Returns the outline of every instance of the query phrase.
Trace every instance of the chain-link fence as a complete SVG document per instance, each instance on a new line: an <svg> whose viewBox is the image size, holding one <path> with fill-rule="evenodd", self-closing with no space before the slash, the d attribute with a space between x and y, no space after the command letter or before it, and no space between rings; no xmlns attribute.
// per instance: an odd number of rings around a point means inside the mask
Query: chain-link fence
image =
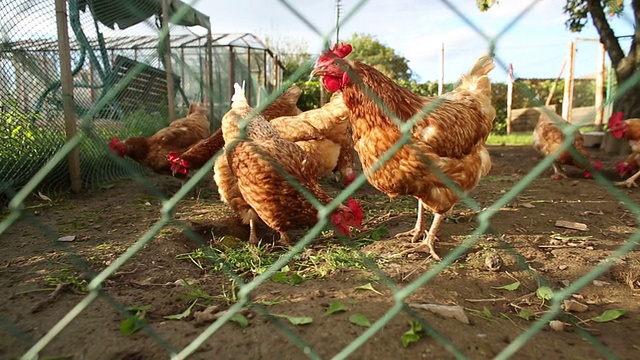
<svg viewBox="0 0 640 360"><path fill-rule="evenodd" d="M92 141L83 141L79 150L81 173L84 188L95 188L109 181L128 176L128 172L107 158L103 144L113 137L150 136L168 123L169 108L164 49L159 35L161 18L145 19L142 23L125 28L128 18L112 20L108 11L102 9L103 4L73 0L68 2L71 65L73 74L75 111L78 117L90 118L83 125L92 127ZM59 46L56 33L55 11L53 1L9 1L0 12L4 20L0 26L2 45L0 52L0 75L3 85L0 91L2 147L0 166L0 192L13 194L31 178L65 143L66 133L63 112ZM174 77L175 106L178 118L185 114L190 102L209 102L205 87L209 80L205 75L211 68L213 117L212 127L217 128L217 121L229 109L230 88L234 80L249 79L249 96L255 101L274 90L281 78L281 70L274 56L259 39L250 34L225 34L197 35L185 26L171 25L170 45ZM59 164L39 187L46 192L70 189L67 164ZM138 75L125 86L123 80L136 67L140 67ZM211 57L207 51L209 36L211 40ZM114 20L122 30L112 29ZM99 21L102 16L108 27Z"/></svg>
<svg viewBox="0 0 640 360"><path fill-rule="evenodd" d="M107 155L106 142L113 136L147 135L136 127L128 130L127 119L137 113L146 115L134 121L146 126L166 116L158 103L154 114L144 96L130 102L118 101L118 94L145 71L164 71L155 35L124 38L98 35L106 30L73 0L68 2L70 28L74 30L74 16L80 16L79 24L96 26L96 39L83 44L76 37L71 48L77 113L81 118L81 134L65 140L58 51L50 36L24 33L24 22L50 21L55 13L52 2L15 2L1 10L3 19L17 19L2 28L1 78L11 86L1 88L3 136L1 172L4 190L17 188L28 180L12 198L0 228L3 248L1 326L0 354L7 357L38 358L329 358L508 358L520 351L525 357L630 358L639 349L635 339L611 334L632 334L639 322L632 295L638 286L640 267L634 250L640 237L634 228L639 208L631 195L614 188L607 173L594 173L595 180L552 182L543 179L560 151L535 163L524 173L518 173L529 154L504 147L490 150L495 164L471 195L462 191L459 177L454 183L435 167L433 153L417 157L428 163L429 173L413 174L411 181L430 179L435 184L456 189L465 222L446 224L439 234L443 244L453 242L440 263L400 254L402 241L388 240L389 228L408 212L413 216L416 204L400 200L390 204L387 197L367 186L364 173L346 188L330 191L336 201L310 199L307 205L318 213L319 223L301 233L293 247L285 251L247 243L245 225L224 225L233 217L218 199L190 200L186 195L202 178L209 177L217 154L172 197L148 195L143 188L153 180L141 175L127 183L64 200L42 197L34 204L30 196L44 186L54 187L66 181L66 156L80 147L82 175L88 185L134 172L137 166ZM211 65L207 65L203 37L191 35L171 35L178 106L213 96L214 122L226 112L231 96L230 83L246 80L250 103L266 105L282 90L275 60L251 35L217 37ZM364 163L364 168L385 171L384 163L415 148L410 138L412 126L425 114L435 115L442 103L434 100L415 117L401 115L403 122L378 133L397 137ZM349 197L360 199L365 210L363 229L348 239L327 231L332 212ZM136 68L107 90L108 73L119 66ZM388 95L366 88L363 92L388 113ZM577 125L566 125L561 150L570 150ZM442 1L477 31L482 31L454 5ZM212 66L214 79L209 93L202 75ZM500 38L483 35L490 51L500 46ZM363 0L342 21L357 15ZM617 94L628 92L632 84L622 84ZM295 73L298 78L309 71L313 64ZM263 240L278 236L263 230ZM358 74L350 73L349 81L359 82ZM513 19L527 16L530 6ZM529 88L517 90L534 97ZM283 1L298 17L294 5ZM609 274L609 282L598 279L604 274ZM186 14L176 10L173 20ZM271 197L282 196L276 187Z"/></svg>

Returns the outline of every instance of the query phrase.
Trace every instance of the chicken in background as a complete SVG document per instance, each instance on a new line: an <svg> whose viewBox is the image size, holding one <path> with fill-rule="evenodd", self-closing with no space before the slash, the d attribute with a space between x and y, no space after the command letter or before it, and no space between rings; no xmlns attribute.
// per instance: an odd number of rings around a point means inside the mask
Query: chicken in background
<svg viewBox="0 0 640 360"><path fill-rule="evenodd" d="M159 130L153 135L149 137L132 137L122 141L115 137L109 142L109 148L121 157L127 156L135 161L159 174L168 175L172 175L171 164L167 159L168 153L181 153L199 141L206 138L210 135L210 123L206 113L206 107L200 103L191 103L186 117L175 120L166 127Z"/></svg>
<svg viewBox="0 0 640 360"><path fill-rule="evenodd" d="M629 141L631 153L626 160L616 162L616 167L619 174L623 177L635 171L637 172L624 181L614 183L616 186L637 187L636 179L640 176L640 171L636 171L640 166L640 118L635 118L624 120L624 113L618 112L612 115L608 124L608 130L615 138L619 139L623 138Z"/></svg>
<svg viewBox="0 0 640 360"><path fill-rule="evenodd" d="M355 179L353 150L353 141L351 134L349 119L349 111L345 104L341 93L334 93L329 102L320 108L307 111L295 116L277 117L270 122L283 139L294 142L320 163L320 178L336 170L340 172L344 185L348 185Z"/></svg>
<svg viewBox="0 0 640 360"><path fill-rule="evenodd" d="M225 145L225 155L230 171L237 181L237 189L250 208L247 216L250 224L250 241L255 244L258 240L255 229L257 217L274 230L280 233L279 244L290 245L291 240L287 232L291 229L314 226L318 221L318 211L312 204L281 172L285 172L317 198L324 206L334 200L318 185L320 166L317 161L295 144L282 138L272 124L259 114L249 119L252 110L246 100L243 88L235 84L235 93L232 99L232 108L222 119L222 128ZM357 201L349 199L346 206L340 204L331 215L331 221L342 234L350 235L351 227L360 227L362 220L362 209ZM246 134L242 134L238 123L248 120Z"/></svg>
<svg viewBox="0 0 640 360"><path fill-rule="evenodd" d="M171 171L174 175L181 176L187 175L191 171L198 170L208 161L216 155L224 146L224 142L221 129L218 129L209 137L200 141L184 152L173 152L167 155L167 159L171 164ZM263 109L261 113L268 121L277 117L298 115L303 112L297 106L297 102L303 91L297 86L294 85L286 90Z"/></svg>
<svg viewBox="0 0 640 360"><path fill-rule="evenodd" d="M553 114L542 113L538 122L533 132L533 147L542 155L546 157L560 150L565 139L565 136L558 124L562 123L566 125L570 125L570 123L556 115L553 120L548 116ZM555 160L553 164L554 173L550 179L558 180L567 178L562 165L569 165L575 167L584 171L584 178L592 178L591 168L602 172L602 166L600 160L589 166L589 155L584 147L584 142L582 134L577 130L574 134L574 138L572 146L574 150L583 156L585 160L579 159L573 156L568 149L563 151Z"/></svg>
<svg viewBox="0 0 640 360"><path fill-rule="evenodd" d="M281 117L274 119L270 123L283 139L293 142L305 151L320 167L317 177L321 177L330 173L337 167L340 171L346 184L353 180L355 176L353 172L353 149L352 140L349 134L348 112L342 101L341 95L334 95L330 102L319 109L311 110L295 116ZM243 223L250 224L258 219L251 207L243 197L238 187L238 183L225 157L220 155L214 164L214 180L216 184L222 201L231 207L240 217ZM258 240L253 232L249 241L255 244Z"/></svg>
<svg viewBox="0 0 640 360"><path fill-rule="evenodd" d="M342 91L345 104L349 109L355 147L368 180L372 185L392 198L403 195L413 196L418 199L418 211L416 224L413 230L396 236L411 236L412 243L424 236L423 242L407 251L427 251L434 259L439 259L434 246L438 229L446 213L450 211L460 197L439 174L441 172L464 191L471 191L491 168L491 159L484 144L492 128L495 111L491 103L491 85L487 75L494 67L493 59L489 56L480 57L468 75L463 76L458 88L437 98L420 96L396 84L389 78L374 68L355 60L344 59L352 50L351 45L337 45L320 56L311 74L319 76L325 88L330 92ZM409 143L403 146L376 170L371 169L387 151L402 138L401 130L387 114L395 114L400 121L405 123L431 105L432 109L408 130ZM430 228L425 235L424 210L425 205L435 214Z"/></svg>

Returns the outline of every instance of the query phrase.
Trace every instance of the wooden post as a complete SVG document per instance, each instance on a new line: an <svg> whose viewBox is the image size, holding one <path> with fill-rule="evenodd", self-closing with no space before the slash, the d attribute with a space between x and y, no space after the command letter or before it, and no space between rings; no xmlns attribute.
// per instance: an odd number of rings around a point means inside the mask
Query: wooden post
<svg viewBox="0 0 640 360"><path fill-rule="evenodd" d="M600 132L603 130L604 116L604 95L605 73L605 48L603 44L599 42L598 67L598 71L596 79L595 100L595 104L596 114L595 119L596 131Z"/></svg>
<svg viewBox="0 0 640 360"><path fill-rule="evenodd" d="M206 49L208 60L206 61L207 77L207 85L205 89L205 100L209 106L209 119L211 126L214 126L213 122L214 116L214 109L213 88L213 67L212 36L211 29L210 26L207 30L207 42ZM218 127L219 124L215 123L215 127Z"/></svg>
<svg viewBox="0 0 640 360"><path fill-rule="evenodd" d="M551 103L555 94L556 89L560 78L561 78L565 68L566 66L567 60L566 57L563 61L561 68L558 75L553 83L546 101L545 102L545 106L549 106Z"/></svg>
<svg viewBox="0 0 640 360"><path fill-rule="evenodd" d="M184 91L185 89L185 64L184 46L181 46L180 49L181 56L180 73L181 71L180 85ZM186 104L182 105L185 106L186 106Z"/></svg>
<svg viewBox="0 0 640 360"><path fill-rule="evenodd" d="M441 44L440 61L440 78L438 84L438 96L442 96L444 89L444 60L445 54L444 43Z"/></svg>
<svg viewBox="0 0 640 360"><path fill-rule="evenodd" d="M246 79L247 83L246 84L246 90L245 88L248 103L251 104L252 96L252 86L251 55L251 47L247 48L247 67L248 79ZM257 102L252 105L257 106Z"/></svg>
<svg viewBox="0 0 640 360"><path fill-rule="evenodd" d="M169 12L167 0L162 0L162 30L166 32L165 44L164 48L165 52L164 56L165 60L165 66L167 86L167 99L169 122L172 122L176 118L175 109L175 97L174 78L172 69L171 48L169 29Z"/></svg>
<svg viewBox="0 0 640 360"><path fill-rule="evenodd" d="M571 123L572 119L571 116L573 104L574 80L575 54L575 41L571 41L569 44L569 48L568 61L569 69L565 78L564 96L563 99L562 116L566 121Z"/></svg>
<svg viewBox="0 0 640 360"><path fill-rule="evenodd" d="M71 66L71 62L69 38L67 24L67 17L66 0L55 0L56 18L59 50L60 56L62 98L65 121L67 142L77 135L77 123L75 114L73 92L73 78ZM79 151L77 147L68 154L68 163L71 186L71 190L76 193L81 191L82 185Z"/></svg>
<svg viewBox="0 0 640 360"><path fill-rule="evenodd" d="M506 103L507 108L506 129L507 134L511 134L512 130L512 113L513 91L513 67L510 63L509 68L507 86L507 105Z"/></svg>
<svg viewBox="0 0 640 360"><path fill-rule="evenodd" d="M228 83L229 89L229 95L226 100L229 105L231 102L231 97L234 93L235 75L235 60L234 51L232 46L229 46L229 69L228 73L229 79Z"/></svg>

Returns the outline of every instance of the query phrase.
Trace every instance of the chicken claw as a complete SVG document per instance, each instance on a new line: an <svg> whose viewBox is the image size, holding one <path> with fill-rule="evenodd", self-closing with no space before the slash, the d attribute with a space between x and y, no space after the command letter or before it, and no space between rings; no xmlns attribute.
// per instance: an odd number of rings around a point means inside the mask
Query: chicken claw
<svg viewBox="0 0 640 360"><path fill-rule="evenodd" d="M409 231L401 233L395 235L395 239L396 238L411 236L411 242L414 243L418 241L418 239L425 235L424 211L424 206L421 199L419 199L418 203L417 218L416 223L413 229Z"/></svg>
<svg viewBox="0 0 640 360"><path fill-rule="evenodd" d="M283 247L291 247L292 243L292 242L287 232L280 232L280 239L277 241L278 245L282 246Z"/></svg>
<svg viewBox="0 0 640 360"><path fill-rule="evenodd" d="M635 174L624 181L619 182L615 182L614 185L619 186L625 185L628 188L634 187L638 187L636 181L640 176L640 171L639 171L635 173Z"/></svg>
<svg viewBox="0 0 640 360"><path fill-rule="evenodd" d="M552 180L557 180L566 179L569 177L566 174L562 173L554 173L551 177Z"/></svg>
<svg viewBox="0 0 640 360"><path fill-rule="evenodd" d="M394 237L397 238L406 237L410 236L411 238L411 243L416 243L419 239L425 235L425 229L416 228L412 229L412 230L396 234Z"/></svg>
<svg viewBox="0 0 640 360"><path fill-rule="evenodd" d="M629 180L617 182L614 183L615 186L626 186L627 188L638 187L638 184L634 181L628 181L632 179L629 179Z"/></svg>
<svg viewBox="0 0 640 360"><path fill-rule="evenodd" d="M436 213L430 228L425 239L421 243L417 244L406 244L403 246L411 248L398 253L401 256L408 253L419 252L425 252L429 254L434 260L440 261L441 259L435 251L435 244L437 231L445 216L444 214L440 214Z"/></svg>
<svg viewBox="0 0 640 360"><path fill-rule="evenodd" d="M398 254L400 257L406 254L418 252L428 253L433 259L437 261L441 261L441 257L435 252L434 245L426 242L421 242L419 243L412 243L404 244L403 247L408 248Z"/></svg>

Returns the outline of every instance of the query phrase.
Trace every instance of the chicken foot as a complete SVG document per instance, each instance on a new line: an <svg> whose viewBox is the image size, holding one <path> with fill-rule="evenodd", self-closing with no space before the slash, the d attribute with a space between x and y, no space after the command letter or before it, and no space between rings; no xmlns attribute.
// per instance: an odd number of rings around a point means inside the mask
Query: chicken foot
<svg viewBox="0 0 640 360"><path fill-rule="evenodd" d="M415 225L413 229L409 231L401 233L395 235L395 238L411 236L411 242L413 243L423 236L425 232L424 213L424 205L421 199L418 200L417 220Z"/></svg>
<svg viewBox="0 0 640 360"><path fill-rule="evenodd" d="M564 172L561 166L555 163L553 165L554 174L550 178L554 180L567 179L568 177Z"/></svg>
<svg viewBox="0 0 640 360"><path fill-rule="evenodd" d="M439 228L446 215L437 213L434 216L432 223L428 232L425 238L422 242L418 243L405 244L404 246L410 248L399 253L400 256L409 253L419 252L423 252L427 253L435 260L440 261L441 259L439 255L435 251L435 242L437 238L436 235Z"/></svg>
<svg viewBox="0 0 640 360"><path fill-rule="evenodd" d="M285 247L290 247L292 244L292 242L287 232L280 232L280 238L277 243L282 246Z"/></svg>
<svg viewBox="0 0 640 360"><path fill-rule="evenodd" d="M627 179L627 180L613 183L616 186L625 186L628 188L634 187L638 187L638 185L635 181L640 177L640 171L638 171L632 176Z"/></svg>

